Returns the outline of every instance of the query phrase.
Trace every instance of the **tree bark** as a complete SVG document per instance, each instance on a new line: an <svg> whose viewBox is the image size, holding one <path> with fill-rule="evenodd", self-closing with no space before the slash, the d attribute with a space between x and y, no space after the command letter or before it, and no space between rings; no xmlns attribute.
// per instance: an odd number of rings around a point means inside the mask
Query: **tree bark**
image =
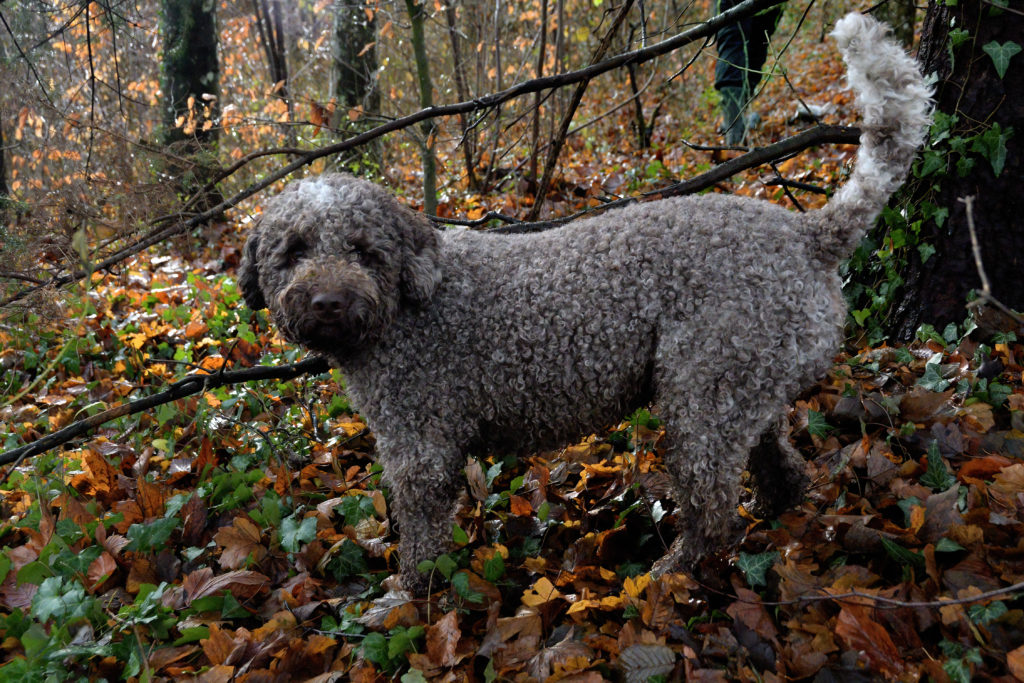
<svg viewBox="0 0 1024 683"><path fill-rule="evenodd" d="M364 111L376 113L380 110L380 99L376 76L377 67L376 48L376 14L368 18L362 0L338 0L335 5L335 17L333 50L334 62L334 94L341 110L362 106ZM341 117L347 117L347 112L342 110Z"/></svg>
<svg viewBox="0 0 1024 683"><path fill-rule="evenodd" d="M0 117L0 200L6 199L9 195L9 192L6 179L7 175L6 168L6 158L7 154L4 142L2 117ZM0 203L0 210L6 207Z"/></svg>
<svg viewBox="0 0 1024 683"><path fill-rule="evenodd" d="M217 29L214 3L204 0L163 0L163 50L162 89L165 100L163 113L164 139L166 144L192 139L203 145L217 142L217 126L204 127L201 121L189 135L183 127L176 125L178 119L189 115L189 100L193 97L193 113L197 107L200 113L204 105L210 108L210 121L216 118L219 83L219 65L217 55ZM215 99L206 99L204 94Z"/></svg>
<svg viewBox="0 0 1024 683"><path fill-rule="evenodd" d="M465 72L465 66L462 56L461 43L454 0L448 0L444 3L449 37L451 45L453 65L453 73L457 96L461 102L469 99L469 92L466 85ZM471 126L467 114L461 113L459 119L461 138L460 145L463 151L469 188L474 191L480 191L480 182L476 174L476 153L478 136L475 127Z"/></svg>
<svg viewBox="0 0 1024 683"><path fill-rule="evenodd" d="M163 143L169 147L173 161L169 162L166 170L180 185L182 193L190 194L204 186L217 173L218 105L219 87L218 36L214 2L207 0L162 0L163 56L162 68L163 116ZM199 203L204 207L219 204L220 196L214 196Z"/></svg>
<svg viewBox="0 0 1024 683"><path fill-rule="evenodd" d="M412 42L415 58L421 105L426 110L433 106L432 84L426 50L426 44L424 28L425 12L424 5L416 0L405 0L412 27ZM436 161L434 155L435 126L432 120L425 120L421 125L423 139L421 144L424 196L424 211L430 215L436 215L437 200L436 181Z"/></svg>
<svg viewBox="0 0 1024 683"><path fill-rule="evenodd" d="M915 208L925 201L949 212L946 221L924 220L921 233L936 249L924 262L914 251L904 273L905 284L902 299L888 322L888 330L896 339L910 339L920 324L929 323L938 328L965 320L967 292L980 288L981 281L972 251L965 207L960 198L975 196L973 214L983 265L990 279L994 298L1013 309L1024 310L1024 287L1020 286L1024 266L1024 223L1021 219L1020 183L1024 173L1024 53L1013 55L1001 79L994 60L982 47L1024 42L1024 16L1019 11L1001 10L986 2L961 2L952 6L931 1L923 30L920 58L925 73L937 72L936 111L956 117L948 140L965 139L966 154L956 153L958 142L945 157L946 169L912 184L910 207ZM1000 165L1000 144L1005 146L1005 160L998 175L993 167ZM985 138L995 146L990 150L984 143Z"/></svg>
<svg viewBox="0 0 1024 683"><path fill-rule="evenodd" d="M877 6L876 17L884 21L892 27L893 35L908 49L912 48L915 36L916 14L916 5L915 0L888 0Z"/></svg>

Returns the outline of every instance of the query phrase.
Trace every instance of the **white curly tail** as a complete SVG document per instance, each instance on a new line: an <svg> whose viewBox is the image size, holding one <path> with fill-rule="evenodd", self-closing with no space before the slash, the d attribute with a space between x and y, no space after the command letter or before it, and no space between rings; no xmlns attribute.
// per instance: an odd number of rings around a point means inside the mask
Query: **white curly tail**
<svg viewBox="0 0 1024 683"><path fill-rule="evenodd" d="M836 261L849 255L885 205L889 197L902 183L930 125L931 89L926 85L916 61L907 55L900 46L887 36L888 27L872 18L856 13L850 13L840 20L831 34L837 41L847 66L847 82L855 94L857 107L862 113L860 146L854 170L849 180L816 216L819 230L819 248L823 259Z"/></svg>

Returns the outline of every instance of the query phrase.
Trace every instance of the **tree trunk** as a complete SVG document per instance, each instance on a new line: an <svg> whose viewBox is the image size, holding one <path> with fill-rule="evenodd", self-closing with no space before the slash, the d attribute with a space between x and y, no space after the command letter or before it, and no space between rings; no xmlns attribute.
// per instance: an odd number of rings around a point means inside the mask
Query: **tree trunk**
<svg viewBox="0 0 1024 683"><path fill-rule="evenodd" d="M877 5L876 17L890 25L893 30L893 35L908 49L912 48L915 36L916 8L915 0L887 0L881 4Z"/></svg>
<svg viewBox="0 0 1024 683"><path fill-rule="evenodd" d="M406 0L412 28L412 42L414 51L420 94L420 104L425 109L433 106L432 85L426 49L424 28L425 10L423 4L413 0ZM423 139L421 143L424 195L424 211L429 215L436 215L437 206L436 177L436 164L434 153L435 128L432 120L428 119L421 124Z"/></svg>
<svg viewBox="0 0 1024 683"><path fill-rule="evenodd" d="M290 96L289 75L287 56L288 51L283 23L283 12L281 0L251 0L261 43L263 47L274 94L284 102L287 108L287 121L284 129L291 145L296 146L295 129L291 124L294 120L293 102Z"/></svg>
<svg viewBox="0 0 1024 683"><path fill-rule="evenodd" d="M446 17L449 37L451 45L453 65L453 74L456 86L456 91L459 101L467 101L470 97L465 78L465 64L462 57L461 40L454 0L447 0L445 4ZM476 174L476 153L478 136L475 126L471 126L467 114L460 113L459 118L461 137L460 145L464 155L468 185L471 190L480 191L480 182Z"/></svg>
<svg viewBox="0 0 1024 683"><path fill-rule="evenodd" d="M219 85L218 42L215 3L208 0L162 0L163 56L162 68L163 116L163 140L178 160L168 165L168 173L181 182L184 192L191 192L204 184L215 173Z"/></svg>
<svg viewBox="0 0 1024 683"><path fill-rule="evenodd" d="M4 143L2 117L0 117L0 209L6 208L4 200L9 196L9 192L6 179L6 157L7 155Z"/></svg>
<svg viewBox="0 0 1024 683"><path fill-rule="evenodd" d="M343 120L349 115L346 110L361 106L365 112L379 113L380 97L377 85L376 19L375 14L368 18L363 0L338 0L335 5L335 16L333 50L334 62L334 92Z"/></svg>
<svg viewBox="0 0 1024 683"><path fill-rule="evenodd" d="M963 197L975 196L973 218L981 250L981 261L991 283L993 296L1011 309L1024 310L1024 288L1020 285L1024 268L1024 223L1021 219L1020 185L1024 172L1024 53L1011 56L1001 78L991 53L1011 55L1024 36L1024 14L1000 10L990 3L962 2L952 6L931 1L925 21L920 56L924 72L939 74L936 96L938 122L951 115L948 138L938 140L934 137L918 169L922 181L912 185L910 207L918 211L926 202L938 208L938 222L924 211L921 235L936 251L922 262L920 251L912 251L906 271L902 300L888 322L889 333L901 340L910 339L919 325L928 322L938 328L965 320L967 292L982 285L972 250ZM925 174L930 166L941 166L935 174Z"/></svg>
<svg viewBox="0 0 1024 683"><path fill-rule="evenodd" d="M336 0L334 4L334 19L332 47L332 76L331 97L337 106L329 124L342 138L356 135L374 126L381 107L377 72L378 68L376 44L376 11L367 11L367 0ZM335 157L335 165L357 174L379 172L384 165L384 150L382 139L379 138Z"/></svg>
<svg viewBox="0 0 1024 683"><path fill-rule="evenodd" d="M194 130L176 124L183 116L187 123L189 115L204 117L203 107L208 107L211 122L215 119L217 108L216 99L219 87L219 66L217 56L217 32L214 4L206 0L163 0L163 53L162 90L165 98L163 116L165 144L191 139L203 144L214 143L217 138L217 127L203 125L203 121L196 120ZM192 98L192 112L188 107Z"/></svg>

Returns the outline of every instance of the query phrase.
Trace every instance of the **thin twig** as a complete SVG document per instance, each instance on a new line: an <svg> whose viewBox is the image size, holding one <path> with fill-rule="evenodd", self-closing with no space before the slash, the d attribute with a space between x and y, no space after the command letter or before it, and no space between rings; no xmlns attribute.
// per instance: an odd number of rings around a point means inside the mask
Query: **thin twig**
<svg viewBox="0 0 1024 683"><path fill-rule="evenodd" d="M977 298L967 304L967 308L975 308L985 303L990 304L1020 324L1024 324L1024 317L1014 311L992 296L990 284L983 265L981 250L975 227L973 212L973 204L975 197L971 195L957 200L965 205L966 218L974 257L979 277L982 284L982 289Z"/></svg>

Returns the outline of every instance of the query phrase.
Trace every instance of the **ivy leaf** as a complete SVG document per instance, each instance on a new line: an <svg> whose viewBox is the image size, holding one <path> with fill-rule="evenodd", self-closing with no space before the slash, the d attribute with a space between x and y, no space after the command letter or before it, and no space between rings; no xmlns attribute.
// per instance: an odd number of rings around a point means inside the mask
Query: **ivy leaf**
<svg viewBox="0 0 1024 683"><path fill-rule="evenodd" d="M955 552L965 550L963 546L956 542L946 537L943 537L938 540L935 545L935 552Z"/></svg>
<svg viewBox="0 0 1024 683"><path fill-rule="evenodd" d="M302 545L310 542L316 538L316 532L317 518L312 516L304 518L299 522L297 513L285 518L282 522L280 533L281 547L287 552L298 552Z"/></svg>
<svg viewBox="0 0 1024 683"><path fill-rule="evenodd" d="M946 157L940 153L934 150L925 150L922 155L922 158L915 172L916 177L923 178L946 168Z"/></svg>
<svg viewBox="0 0 1024 683"><path fill-rule="evenodd" d="M998 76L1002 80L1008 67L1010 60L1014 56L1022 51L1021 46L1015 42L1011 41L1001 44L996 41L992 41L982 46L983 51L990 56L993 61Z"/></svg>
<svg viewBox="0 0 1024 683"><path fill-rule="evenodd" d="M949 472L940 455L937 441L933 441L928 449L927 460L927 470L920 480L922 484L935 490L942 491L947 490L956 483L956 477Z"/></svg>
<svg viewBox="0 0 1024 683"><path fill-rule="evenodd" d="M925 559L923 555L905 548L897 543L883 536L884 537L880 537L881 543L887 554L894 560L905 566L910 566L919 569L925 568Z"/></svg>
<svg viewBox="0 0 1024 683"><path fill-rule="evenodd" d="M980 154L988 160L992 167L994 174L998 177L1001 173L1005 164L1007 153L1006 143L1013 133L1012 127L1003 130L997 121L986 131L975 138L971 149Z"/></svg>
<svg viewBox="0 0 1024 683"><path fill-rule="evenodd" d="M84 587L76 581L66 581L63 577L55 576L43 581L31 602L31 614L43 624L52 617L59 620L84 614L86 598Z"/></svg>
<svg viewBox="0 0 1024 683"><path fill-rule="evenodd" d="M1006 614L1008 610L1004 602L998 600L986 605L982 604L977 604L973 605L969 608L968 613L972 621L976 624L985 625L997 619Z"/></svg>
<svg viewBox="0 0 1024 683"><path fill-rule="evenodd" d="M917 382L917 385L929 391L940 392L944 391L949 387L950 382L941 376L939 369L941 354L935 354L926 364L925 371L921 377Z"/></svg>
<svg viewBox="0 0 1024 683"><path fill-rule="evenodd" d="M132 524L129 528L126 535L130 542L126 548L135 551L155 551L163 548L181 521L176 517L168 517L141 524Z"/></svg>
<svg viewBox="0 0 1024 683"><path fill-rule="evenodd" d="M362 644L362 654L365 659L380 665L388 663L388 642L386 638L383 634L376 632L372 632L367 635Z"/></svg>
<svg viewBox="0 0 1024 683"><path fill-rule="evenodd" d="M812 410L808 410L808 432L813 436L824 438L832 428L827 422L822 413Z"/></svg>
<svg viewBox="0 0 1024 683"><path fill-rule="evenodd" d="M766 577L766 573L775 563L779 556L778 551L769 551L764 553L752 554L740 552L736 565L743 571L749 585L754 588L767 585Z"/></svg>

